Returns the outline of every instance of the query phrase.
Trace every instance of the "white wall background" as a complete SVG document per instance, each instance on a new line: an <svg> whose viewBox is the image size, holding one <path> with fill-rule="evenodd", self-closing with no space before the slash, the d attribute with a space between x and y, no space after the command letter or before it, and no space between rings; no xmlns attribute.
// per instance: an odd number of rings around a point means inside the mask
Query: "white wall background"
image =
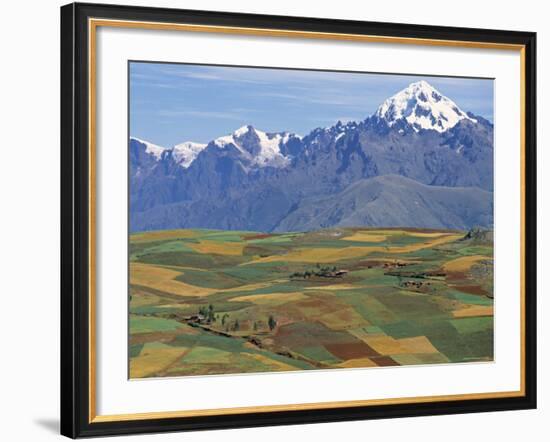
<svg viewBox="0 0 550 442"><path fill-rule="evenodd" d="M0 85L0 231L2 235L0 242L0 413L0 439L8 441L44 441L58 439L59 300L59 6L65 2L55 0L28 0L3 4L0 46L1 50ZM544 149L548 137L543 124L547 119L550 90L546 84L549 68L550 33L547 29L549 15L542 1L526 0L520 2L463 0L458 3L429 0L413 3L406 0L367 2L340 0L331 2L284 0L265 2L250 0L149 0L141 1L119 0L127 4L334 18L538 31L538 63L539 227L550 220L549 202L543 200L545 191L550 185L550 177L542 175L550 155ZM549 284L543 280L544 264L550 254L550 239L545 229L539 228L539 410L508 412L284 427L128 437L120 440L144 440L228 441L333 440L351 437L368 440L440 442L489 440L514 441L529 438L536 441L546 440L550 431L550 390L547 376L550 352L544 338L550 337L550 323L541 320L550 303L544 298Z"/></svg>

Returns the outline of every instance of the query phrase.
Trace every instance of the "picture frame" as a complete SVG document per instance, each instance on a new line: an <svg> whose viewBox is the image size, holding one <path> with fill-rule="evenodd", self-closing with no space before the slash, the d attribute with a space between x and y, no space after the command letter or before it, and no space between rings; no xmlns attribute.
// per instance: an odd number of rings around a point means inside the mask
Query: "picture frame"
<svg viewBox="0 0 550 442"><path fill-rule="evenodd" d="M536 47L536 33L524 32L308 18L174 9L74 3L61 7L61 434L71 438L125 434L231 428L479 412L536 408ZM103 108L97 102L97 55L106 42L97 40L99 30L105 28L146 30L150 32L206 34L214 39L221 35L335 43L390 45L406 48L414 46L452 50L464 48L481 51L502 51L519 57L518 90L520 119L517 123L520 136L516 143L520 181L513 184L520 196L520 228L518 232L519 249L516 267L519 277L519 286L507 287L507 294L518 301L518 326L514 333L519 359L519 389L510 390L370 398L361 400L320 401L188 410L151 411L105 414L97 411L102 381L98 382L96 369L101 350L98 346L98 308L98 261L97 204L102 195L95 190L106 171L100 170L96 147L103 139L97 133L97 115Z"/></svg>

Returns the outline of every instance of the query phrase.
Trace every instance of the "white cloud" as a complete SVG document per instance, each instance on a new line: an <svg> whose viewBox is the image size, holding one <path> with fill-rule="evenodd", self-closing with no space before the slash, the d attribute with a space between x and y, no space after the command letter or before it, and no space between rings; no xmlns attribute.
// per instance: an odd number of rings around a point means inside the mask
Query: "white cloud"
<svg viewBox="0 0 550 442"><path fill-rule="evenodd" d="M241 121L247 117L239 113L231 112L203 111L187 110L161 110L156 112L158 115L166 117L182 117L189 116L202 118L206 118L223 119Z"/></svg>

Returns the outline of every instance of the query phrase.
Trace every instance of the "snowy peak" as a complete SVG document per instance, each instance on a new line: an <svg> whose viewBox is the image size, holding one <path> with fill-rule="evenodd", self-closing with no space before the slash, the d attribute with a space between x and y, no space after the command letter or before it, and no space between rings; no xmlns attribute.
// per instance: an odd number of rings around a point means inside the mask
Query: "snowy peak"
<svg viewBox="0 0 550 442"><path fill-rule="evenodd" d="M170 157L179 165L185 169L189 168L201 152L211 144L220 149L231 146L237 150L242 158L250 165L265 166L282 166L285 162L284 156L281 152L280 146L288 141L292 135L285 133L269 134L249 126L243 126L232 133L215 139L209 144L186 141L169 148L163 147L136 137L130 137L131 141L138 143L144 151L158 161L162 160L164 152L171 153Z"/></svg>
<svg viewBox="0 0 550 442"><path fill-rule="evenodd" d="M134 137L130 137L130 141L134 141L145 147L145 153L150 155L157 161L163 160L163 153L171 153L171 156L177 164L184 168L188 168L198 155L207 145L188 141L179 144L171 148L166 148L144 140Z"/></svg>
<svg viewBox="0 0 550 442"><path fill-rule="evenodd" d="M162 155L163 152L170 149L164 148L166 147L159 146L144 140L140 139L136 137L131 137L130 140L134 140L143 145L145 145L145 152L149 154L154 156L156 160L157 160L161 159Z"/></svg>
<svg viewBox="0 0 550 442"><path fill-rule="evenodd" d="M457 106L455 102L441 94L427 82L422 80L411 84L406 88L386 100L376 111L375 116L385 121L389 126L393 126L397 121L404 120L417 132L422 129L429 130L435 130L441 133L455 126L459 121L467 119L473 122L478 122L469 116Z"/></svg>
<svg viewBox="0 0 550 442"><path fill-rule="evenodd" d="M249 125L246 125L239 128L233 132L233 136L237 138L238 138L254 130L253 126Z"/></svg>
<svg viewBox="0 0 550 442"><path fill-rule="evenodd" d="M198 143L190 141L188 141L175 145L172 150L173 157L176 162L181 166L186 169L189 167L196 158L200 152L206 148L207 144Z"/></svg>
<svg viewBox="0 0 550 442"><path fill-rule="evenodd" d="M230 144L239 150L243 159L251 166L264 167L284 167L289 164L290 158L282 153L281 147L289 141L293 137L298 137L287 132L275 133L267 133L257 129L252 126L248 125L239 128L231 134L217 138L213 143L220 148L224 148Z"/></svg>

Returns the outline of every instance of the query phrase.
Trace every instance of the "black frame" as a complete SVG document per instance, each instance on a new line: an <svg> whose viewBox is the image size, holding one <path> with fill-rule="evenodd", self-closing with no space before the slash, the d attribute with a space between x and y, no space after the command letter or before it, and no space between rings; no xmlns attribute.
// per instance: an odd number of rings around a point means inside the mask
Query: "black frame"
<svg viewBox="0 0 550 442"><path fill-rule="evenodd" d="M124 434L246 427L464 413L536 408L536 33L523 32L323 19L142 7L74 3L61 7L61 434L72 438ZM89 225L88 140L88 18L96 18L243 27L369 35L525 45L525 254L525 396L501 398L457 400L419 403L252 413L89 423L89 304L89 257L88 229Z"/></svg>

